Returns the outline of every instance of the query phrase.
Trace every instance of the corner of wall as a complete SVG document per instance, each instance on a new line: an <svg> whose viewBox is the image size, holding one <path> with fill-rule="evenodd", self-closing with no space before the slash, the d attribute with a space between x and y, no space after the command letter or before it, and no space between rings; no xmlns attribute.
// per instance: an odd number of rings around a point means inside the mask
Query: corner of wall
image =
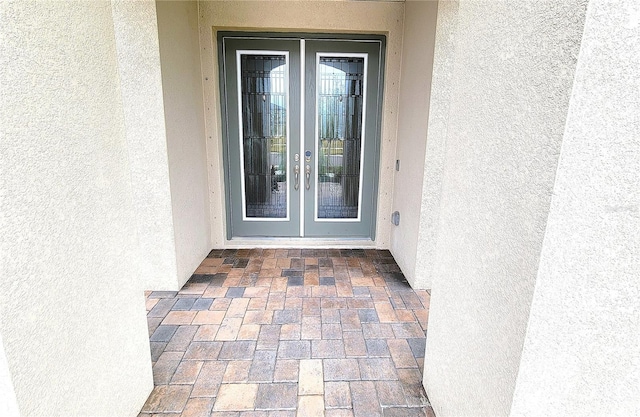
<svg viewBox="0 0 640 417"><path fill-rule="evenodd" d="M511 411L511 416L560 415L614 415L627 416L640 414L640 311L637 306L640 295L640 234L640 140L638 136L640 46L639 4L630 2L589 1L584 28L548 218L526 336Z"/></svg>
<svg viewBox="0 0 640 417"><path fill-rule="evenodd" d="M430 284L417 269L417 264L424 255L421 251L419 236L421 225L422 202L421 197L423 190L428 121L430 112L431 80L425 73L430 74L433 67L437 12L437 2L406 2L405 7L401 75L398 100L399 104L397 130L396 158L399 162L400 167L399 171L394 171L393 196L393 210L400 211L400 224L391 229L391 251L411 286L416 289L430 288Z"/></svg>
<svg viewBox="0 0 640 417"><path fill-rule="evenodd" d="M163 91L172 215L173 221L178 289L186 282L210 250L211 244L207 162L207 151L204 116L205 106L203 102L203 79L201 68L198 20L199 4L194 2L157 2L158 31Z"/></svg>
<svg viewBox="0 0 640 417"><path fill-rule="evenodd" d="M459 2L439 3L433 91L426 156L442 155L441 160L426 164L425 177L436 178L441 186L424 189L422 209L432 216L422 220L426 226L420 233L423 244L429 235L436 236L432 261L423 265L433 276L429 329L425 356L424 385L437 415L508 415L512 403L538 271L560 147L563 136L584 17L578 1L529 3L524 7L505 2Z"/></svg>
<svg viewBox="0 0 640 417"><path fill-rule="evenodd" d="M135 415L152 390L153 382L143 295L140 280L136 208L133 195L122 87L120 76L113 9L110 2L76 2L71 6L48 2L3 2L0 6L0 25L3 29L0 45L0 83L3 87L1 114L3 134L13 139L0 141L0 182L0 252L2 256L2 278L0 282L0 331L19 411L26 415Z"/></svg>
<svg viewBox="0 0 640 417"><path fill-rule="evenodd" d="M0 415L8 417L19 417L19 413L17 401L9 369L2 339L1 329L0 332Z"/></svg>
<svg viewBox="0 0 640 417"><path fill-rule="evenodd" d="M136 217L141 285L146 290L176 290L177 277L174 228L171 203L165 119L160 61L156 6L154 1L133 2L121 0L112 0L112 10L126 134L128 158L131 169L131 185Z"/></svg>
<svg viewBox="0 0 640 417"><path fill-rule="evenodd" d="M420 223L418 235L418 251L419 255L416 264L416 274L425 282L425 286L433 289L435 275L434 271L435 255L438 239L438 235L440 211L440 202L444 177L447 131L449 119L449 105L451 93L451 83L455 67L455 40L458 19L457 17L459 2L455 0L438 2L434 54L434 62L432 74L432 87L430 99L430 111L428 120L427 135L423 176L423 186L421 196L421 204Z"/></svg>

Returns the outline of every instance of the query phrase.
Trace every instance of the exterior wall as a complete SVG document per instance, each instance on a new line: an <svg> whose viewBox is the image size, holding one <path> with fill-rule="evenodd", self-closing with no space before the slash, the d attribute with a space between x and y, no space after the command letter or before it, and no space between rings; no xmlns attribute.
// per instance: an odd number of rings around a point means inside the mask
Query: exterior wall
<svg viewBox="0 0 640 417"><path fill-rule="evenodd" d="M8 366L1 334L0 335L0 415L8 417L15 417L19 416L19 412L12 381Z"/></svg>
<svg viewBox="0 0 640 417"><path fill-rule="evenodd" d="M637 305L640 295L640 187L639 91L640 45L639 5L626 2L590 0L584 35L561 153L524 349L511 415L516 416L560 415L567 416L607 415L625 416L640 415L640 310Z"/></svg>
<svg viewBox="0 0 640 417"><path fill-rule="evenodd" d="M438 1L410 1L405 3L404 35L403 39L401 79L399 93L398 131L397 140L396 159L400 159L400 171L395 173L393 196L393 211L398 210L401 215L400 225L391 229L391 252L413 288L430 288L430 283L423 276L416 273L416 266L419 230L421 225L421 207L428 119L431 90L431 73L433 66L433 58Z"/></svg>
<svg viewBox="0 0 640 417"><path fill-rule="evenodd" d="M536 277L561 143L583 27L586 5L584 1L506 2L482 2L461 0L458 7L446 142L446 148L430 310L429 332L426 348L424 385L437 415L507 415L510 411Z"/></svg>
<svg viewBox="0 0 640 417"><path fill-rule="evenodd" d="M457 26L458 1L451 0L439 2L432 79L432 85L428 118L428 127L425 156L423 165L421 203L415 271L416 282L414 288L432 288L434 275L433 268L438 237L438 229L440 209L440 202L442 187L451 94L451 85L454 72L455 52L455 37Z"/></svg>
<svg viewBox="0 0 640 417"><path fill-rule="evenodd" d="M156 3L163 89L169 171L178 279L178 288L184 284L205 257L211 248L210 233L206 148L204 121L198 26L198 4L194 2L172 1L161 1Z"/></svg>
<svg viewBox="0 0 640 417"><path fill-rule="evenodd" d="M75 2L71 4L44 2L3 2L0 6L0 60L2 140L0 144L0 214L0 252L3 258L0 285L0 327L7 361L21 415L104 415L135 416L153 387L143 294L139 279L137 238L125 125L119 80L111 2Z"/></svg>
<svg viewBox="0 0 640 417"><path fill-rule="evenodd" d="M125 121L128 151L131 173L131 181L139 242L141 275L144 288L158 290L174 290L179 288L176 265L176 251L173 224L167 156L167 143L165 127L156 12L154 0L136 1L117 0L112 2L118 61Z"/></svg>
<svg viewBox="0 0 640 417"><path fill-rule="evenodd" d="M396 144L398 97L402 42L403 4L398 2L367 2L315 1L209 1L200 3L200 35L204 81L206 126L211 209L211 233L213 247L231 246L235 247L317 245L388 248L390 244L390 221ZM268 240L226 241L226 234L222 139L221 134L220 105L216 33L220 30L291 31L306 32L343 32L387 34L387 42L384 98L382 122L381 156L376 242L356 241L352 242L342 241L321 242L296 239Z"/></svg>

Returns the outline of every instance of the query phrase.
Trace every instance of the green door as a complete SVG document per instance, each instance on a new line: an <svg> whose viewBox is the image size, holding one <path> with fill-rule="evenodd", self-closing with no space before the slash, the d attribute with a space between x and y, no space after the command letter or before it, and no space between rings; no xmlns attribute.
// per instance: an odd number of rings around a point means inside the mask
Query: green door
<svg viewBox="0 0 640 417"><path fill-rule="evenodd" d="M285 38L234 33L225 33L220 36L220 54L225 162L228 237L279 237L374 238L376 213L382 81L382 57L383 39L351 39L344 37L322 39L316 36L300 36Z"/></svg>

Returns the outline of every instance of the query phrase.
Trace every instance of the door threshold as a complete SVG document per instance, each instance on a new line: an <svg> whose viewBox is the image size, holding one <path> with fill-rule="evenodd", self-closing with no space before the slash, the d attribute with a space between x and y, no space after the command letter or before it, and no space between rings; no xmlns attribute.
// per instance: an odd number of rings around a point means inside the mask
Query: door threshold
<svg viewBox="0 0 640 417"><path fill-rule="evenodd" d="M306 248L329 249L373 249L377 248L377 243L367 238L286 238L276 237L272 238L258 237L240 237L225 241L224 248L235 249L264 248Z"/></svg>

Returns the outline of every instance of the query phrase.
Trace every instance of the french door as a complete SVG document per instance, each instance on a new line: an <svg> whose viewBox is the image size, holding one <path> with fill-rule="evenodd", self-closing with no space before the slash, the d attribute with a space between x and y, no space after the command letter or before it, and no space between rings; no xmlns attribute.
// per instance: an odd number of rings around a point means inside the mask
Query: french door
<svg viewBox="0 0 640 417"><path fill-rule="evenodd" d="M260 36L237 33L221 33L220 38L220 63L225 159L225 185L227 200L227 237L305 237L374 238L376 210L381 108L383 39L322 38L310 36L288 37Z"/></svg>

